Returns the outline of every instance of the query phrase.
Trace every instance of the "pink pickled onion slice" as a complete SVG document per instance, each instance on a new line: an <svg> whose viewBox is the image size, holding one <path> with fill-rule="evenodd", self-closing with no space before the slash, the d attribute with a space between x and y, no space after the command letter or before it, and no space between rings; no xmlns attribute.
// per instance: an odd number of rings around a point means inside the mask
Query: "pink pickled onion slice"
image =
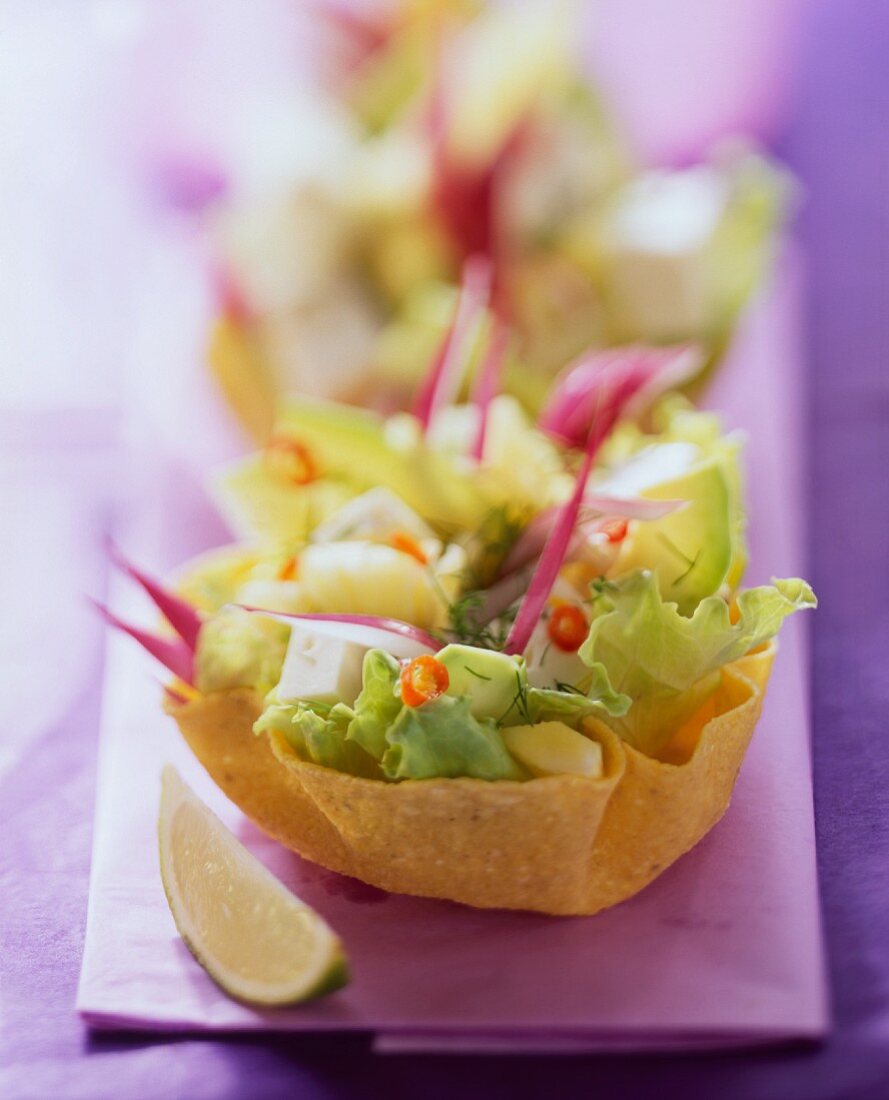
<svg viewBox="0 0 889 1100"><path fill-rule="evenodd" d="M168 701L174 705L179 706L186 705L189 701L188 697L179 691L172 685L161 685L165 696Z"/></svg>
<svg viewBox="0 0 889 1100"><path fill-rule="evenodd" d="M658 500L639 497L615 497L586 492L583 499L583 508L597 514L616 518L635 519L651 521L661 518L685 507L688 502L683 499Z"/></svg>
<svg viewBox="0 0 889 1100"><path fill-rule="evenodd" d="M384 617L357 614L280 612L270 611L253 606L239 605L248 612L259 614L290 624L305 623L318 633L372 647L384 648L394 656L404 658L437 651L443 646L441 640L421 629L403 621Z"/></svg>
<svg viewBox="0 0 889 1100"><path fill-rule="evenodd" d="M518 120L512 131L503 135L499 144L483 162L470 161L451 146L449 87L462 79L462 74L454 64L444 41L440 37L434 59L429 99L425 119L426 132L431 149L433 170L431 194L431 211L446 234L458 258L462 260L475 254L483 254L491 259L495 268L495 297L501 299L504 288L497 274L502 274L504 237L501 183L525 137L528 118Z"/></svg>
<svg viewBox="0 0 889 1100"><path fill-rule="evenodd" d="M477 253L493 258L495 250L495 165L465 166L456 162L448 147L449 112L447 91L446 52L440 39L435 56L426 126L432 154L433 170L431 201L433 214L449 238L459 259L465 259Z"/></svg>
<svg viewBox="0 0 889 1100"><path fill-rule="evenodd" d="M100 615L107 624L127 634L137 642L175 676L187 684L194 686L194 653L182 639L172 639L153 634L123 621L100 602L93 600L94 605Z"/></svg>
<svg viewBox="0 0 889 1100"><path fill-rule="evenodd" d="M579 448L585 445L593 423L599 437L596 447L602 443L621 416L637 415L661 393L687 380L700 370L701 354L692 344L668 348L634 346L595 352L580 359L555 386L538 421L540 428L566 445Z"/></svg>
<svg viewBox="0 0 889 1100"><path fill-rule="evenodd" d="M353 52L349 67L357 68L380 51L391 38L392 33L391 29L372 19L367 15L355 10L353 5L332 0L312 0L311 6L317 16L347 40Z"/></svg>
<svg viewBox="0 0 889 1100"><path fill-rule="evenodd" d="M109 537L106 541L107 551L112 561L117 567L140 585L190 650L194 652L202 622L201 616L191 604L166 589L157 581L127 560Z"/></svg>
<svg viewBox="0 0 889 1100"><path fill-rule="evenodd" d="M526 593L506 640L504 652L511 655L518 655L523 653L540 618L570 545L581 506L587 481L601 434L594 422L590 430L587 446L576 480L574 491L568 501L562 505L542 552Z"/></svg>
<svg viewBox="0 0 889 1100"><path fill-rule="evenodd" d="M685 500L650 500L642 498L618 498L585 493L578 517L578 526L584 526L593 521L598 522L605 517L629 519L650 520L661 518L685 506ZM504 559L500 572L501 576L511 573L537 557L554 525L560 511L559 506L553 506L540 512L529 522Z"/></svg>
<svg viewBox="0 0 889 1100"><path fill-rule="evenodd" d="M440 154L437 158L433 189L434 210L439 222L451 240L459 256L468 256L480 253L491 256L498 251L497 230L497 184L501 157L494 164L478 169L455 164L452 158Z"/></svg>
<svg viewBox="0 0 889 1100"><path fill-rule="evenodd" d="M502 615L519 597L527 588L529 577L528 570L517 569L500 579L483 591L482 602L474 617L479 624L487 624Z"/></svg>
<svg viewBox="0 0 889 1100"><path fill-rule="evenodd" d="M220 262L214 262L210 268L210 280L217 309L221 315L237 326L244 327L250 324L254 319L254 314L245 294L231 270Z"/></svg>
<svg viewBox="0 0 889 1100"><path fill-rule="evenodd" d="M452 401L460 384L461 366L465 365L468 338L473 326L487 306L491 287L491 264L483 256L472 256L465 263L453 321L440 346L417 396L414 412L425 434L438 410Z"/></svg>
<svg viewBox="0 0 889 1100"><path fill-rule="evenodd" d="M499 393L503 366L509 341L509 331L507 325L499 315L495 315L485 355L476 383L473 399L479 414L478 430L471 455L479 462L483 459L490 405L494 397Z"/></svg>
<svg viewBox="0 0 889 1100"><path fill-rule="evenodd" d="M658 397L672 389L677 388L694 378L701 370L704 364L704 354L701 347L691 342L670 347L648 348L649 358L654 358L654 363L649 363L645 368L648 372L648 376L624 408L624 415L632 419L638 418Z"/></svg>

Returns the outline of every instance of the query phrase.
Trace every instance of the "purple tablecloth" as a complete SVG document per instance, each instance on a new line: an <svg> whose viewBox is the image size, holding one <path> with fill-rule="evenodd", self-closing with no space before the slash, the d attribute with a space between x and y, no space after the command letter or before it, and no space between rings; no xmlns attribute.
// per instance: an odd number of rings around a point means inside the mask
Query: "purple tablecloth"
<svg viewBox="0 0 889 1100"><path fill-rule="evenodd" d="M808 194L799 225L810 263L810 299L809 482L811 575L823 602L814 622L814 698L816 794L822 890L834 995L836 1032L823 1048L700 1057L543 1059L373 1057L361 1038L248 1037L224 1042L90 1036L72 1010L83 939L94 784L101 636L94 622L70 614L72 596L53 590L53 555L77 558L75 584L98 593L103 582L98 557L85 553L114 505L115 439L101 416L85 416L60 438L51 421L29 421L28 438L16 437L21 422L0 417L0 464L6 486L27 477L33 496L4 495L3 560L22 565L1 578L4 607L29 607L27 632L0 623L0 645L9 684L0 695L0 1007L5 1028L0 1036L0 1095L10 1098L296 1096L408 1096L593 1094L741 1098L881 1098L889 1095L889 761L886 652L889 635L889 254L889 67L889 9L884 0L812 0L800 110L782 151L803 178ZM59 517L55 546L30 547L20 532L33 508ZM43 675L58 685L56 710L41 711L26 655L37 646ZM46 570L47 584L28 593L18 578L35 577L34 560Z"/></svg>

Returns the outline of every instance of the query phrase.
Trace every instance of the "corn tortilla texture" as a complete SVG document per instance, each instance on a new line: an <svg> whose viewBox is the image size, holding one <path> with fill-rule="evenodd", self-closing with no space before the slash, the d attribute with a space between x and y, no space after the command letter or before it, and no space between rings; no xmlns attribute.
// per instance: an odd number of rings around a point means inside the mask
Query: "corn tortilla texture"
<svg viewBox="0 0 889 1100"><path fill-rule="evenodd" d="M649 758L624 743L602 723L588 719L585 732L603 745L604 777L555 776L521 782L441 779L389 783L356 777L300 760L280 734L259 738L251 730L263 704L258 694L241 690L213 694L179 705L166 705L195 755L223 792L263 831L311 861L391 892L446 899L477 907L530 910L556 915L590 915L633 896L702 839L727 810L735 780L758 719L776 647L774 642L724 668L720 687L696 716L677 732L660 759Z"/></svg>

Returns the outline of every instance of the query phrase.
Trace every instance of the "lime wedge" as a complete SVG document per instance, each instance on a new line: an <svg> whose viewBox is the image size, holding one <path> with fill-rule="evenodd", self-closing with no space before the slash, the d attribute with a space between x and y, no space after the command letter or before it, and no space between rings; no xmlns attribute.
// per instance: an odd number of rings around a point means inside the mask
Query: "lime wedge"
<svg viewBox="0 0 889 1100"><path fill-rule="evenodd" d="M159 823L160 866L164 888L177 928L188 948L217 984L230 996L251 1004L267 1006L291 1004L337 990L348 982L348 966L339 940L320 916L296 897L238 842L220 820L203 804L169 764L163 770Z"/></svg>

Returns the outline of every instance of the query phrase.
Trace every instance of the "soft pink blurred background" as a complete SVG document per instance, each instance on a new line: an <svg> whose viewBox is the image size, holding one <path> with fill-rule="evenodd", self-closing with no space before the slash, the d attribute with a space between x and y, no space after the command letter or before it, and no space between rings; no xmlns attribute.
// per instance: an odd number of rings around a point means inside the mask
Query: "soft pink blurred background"
<svg viewBox="0 0 889 1100"><path fill-rule="evenodd" d="M214 186L219 172L237 179L245 152L262 139L253 122L264 108L282 118L296 88L306 81L314 32L308 4L282 0L235 2L109 0L15 0L6 6L0 75L0 107L4 137L0 176L0 253L15 278L5 279L0 294L0 323L7 352L0 367L1 407L48 406L108 407L123 397L123 365L131 351L143 294L167 245L176 253L187 235L184 216L173 211L194 204ZM652 161L683 162L700 155L714 138L733 132L755 133L767 140L779 133L792 95L801 0L749 0L744 5L697 0L604 0L587 6L585 51L642 156ZM151 323L170 328L195 317L170 294L165 310Z"/></svg>

